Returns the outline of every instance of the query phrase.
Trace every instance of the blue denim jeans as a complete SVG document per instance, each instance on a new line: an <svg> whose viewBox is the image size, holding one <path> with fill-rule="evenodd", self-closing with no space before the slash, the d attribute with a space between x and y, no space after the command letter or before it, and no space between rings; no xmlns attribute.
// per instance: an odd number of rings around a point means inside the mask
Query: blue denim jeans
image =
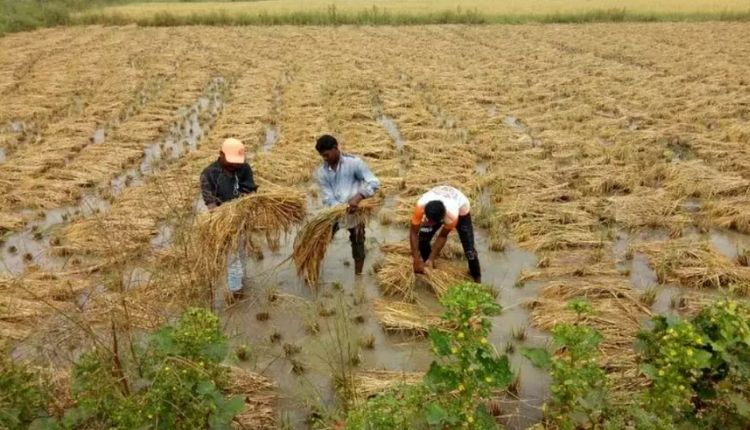
<svg viewBox="0 0 750 430"><path fill-rule="evenodd" d="M238 292L242 289L245 276L245 262L247 257L243 241L240 241L239 249L229 253L227 260L227 286L230 292L234 293Z"/></svg>

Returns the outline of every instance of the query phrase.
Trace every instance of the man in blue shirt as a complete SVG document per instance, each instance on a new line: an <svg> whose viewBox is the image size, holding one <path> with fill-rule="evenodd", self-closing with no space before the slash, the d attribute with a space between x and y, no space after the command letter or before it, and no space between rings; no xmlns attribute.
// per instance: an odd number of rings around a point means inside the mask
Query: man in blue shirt
<svg viewBox="0 0 750 430"><path fill-rule="evenodd" d="M339 150L337 141L333 136L323 135L316 141L316 149L323 159L323 163L319 168L316 175L322 194L323 204L330 207L340 204L348 204L350 213L354 213L361 201L374 195L380 187L380 182L361 159L353 155L343 153ZM365 228L363 223L358 223L354 217L347 217L334 227L334 234L340 228L345 228L349 230L353 258L355 263L355 275L361 275L365 257Z"/></svg>

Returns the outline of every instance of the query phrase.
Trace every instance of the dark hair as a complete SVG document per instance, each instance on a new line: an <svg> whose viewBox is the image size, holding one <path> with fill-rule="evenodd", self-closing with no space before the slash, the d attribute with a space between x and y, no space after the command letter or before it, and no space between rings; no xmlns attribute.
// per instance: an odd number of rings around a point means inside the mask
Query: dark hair
<svg viewBox="0 0 750 430"><path fill-rule="evenodd" d="M321 152L333 149L338 147L338 143L336 139L330 135L323 135L318 138L315 147L318 152Z"/></svg>
<svg viewBox="0 0 750 430"><path fill-rule="evenodd" d="M430 221L437 222L442 222L444 218L446 213L446 209L443 203L439 200L435 200L427 203L424 210L426 216Z"/></svg>

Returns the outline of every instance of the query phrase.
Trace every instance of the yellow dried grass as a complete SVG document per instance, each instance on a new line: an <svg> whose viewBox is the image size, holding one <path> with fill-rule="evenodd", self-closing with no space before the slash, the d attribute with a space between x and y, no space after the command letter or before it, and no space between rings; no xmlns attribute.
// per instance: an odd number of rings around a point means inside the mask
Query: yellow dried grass
<svg viewBox="0 0 750 430"><path fill-rule="evenodd" d="M407 332L418 335L425 335L431 327L441 327L444 323L439 315L430 312L422 306L405 302L377 299L373 301L373 309L380 322L381 326L387 331L400 332Z"/></svg>
<svg viewBox="0 0 750 430"><path fill-rule="evenodd" d="M258 234L272 238L289 232L304 219L306 212L306 200L304 195L292 189L278 189L269 192L252 194L232 201L220 206L212 212L200 218L197 223L195 243L199 245L197 266L199 273L203 273L209 280L216 280L225 274L228 253L242 246L255 250L257 246L253 241Z"/></svg>
<svg viewBox="0 0 750 430"><path fill-rule="evenodd" d="M421 383L425 373L417 372L392 371L386 370L370 370L358 372L354 375L354 388L357 398L361 400L365 400L373 396L383 392L390 388L400 384L411 385Z"/></svg>
<svg viewBox="0 0 750 430"><path fill-rule="evenodd" d="M425 268L425 275L416 275L413 270L413 263L411 257L399 254L390 253L386 255L383 264L377 269L377 278L384 295L397 297L410 302L414 300L414 289L418 279L422 280L440 297L453 285L469 279L466 267L462 265L446 261L438 261L436 268Z"/></svg>
<svg viewBox="0 0 750 430"><path fill-rule="evenodd" d="M273 391L274 385L271 380L261 375L233 366L229 368L229 386L226 392L233 396L240 396L244 399L245 409L234 418L232 427L236 429L270 430L277 428L276 421L276 413L275 409L277 397Z"/></svg>
<svg viewBox="0 0 750 430"><path fill-rule="evenodd" d="M604 336L600 348L602 355L600 361L612 382L614 393L626 393L634 387L643 385L647 382L640 374L632 346L633 339L640 329L642 320L651 315L651 311L640 302L636 293L625 277L589 277L567 282L553 283L542 290L539 297L528 302L531 309L530 322L536 327L546 330L550 330L557 325L578 323L590 326L598 330ZM576 313L569 309L567 303L573 298L585 298L592 303L593 313L584 315L579 319Z"/></svg>
<svg viewBox="0 0 750 430"><path fill-rule="evenodd" d="M298 231L293 244L293 259L299 276L304 278L308 286L313 289L317 288L321 265L333 236L333 227L347 217L354 217L354 223L366 223L372 215L375 209L379 207L382 202L379 198L364 199L360 204L356 212L350 214L348 205L341 205L325 209L311 219Z"/></svg>
<svg viewBox="0 0 750 430"><path fill-rule="evenodd" d="M715 251L707 241L698 241L690 239L680 239L680 240L657 242L640 245L637 250L644 253L648 256L660 282L666 283L671 282L698 289L705 288L731 288L736 292L743 295L750 292L750 267L741 266L735 261L731 260Z"/></svg>

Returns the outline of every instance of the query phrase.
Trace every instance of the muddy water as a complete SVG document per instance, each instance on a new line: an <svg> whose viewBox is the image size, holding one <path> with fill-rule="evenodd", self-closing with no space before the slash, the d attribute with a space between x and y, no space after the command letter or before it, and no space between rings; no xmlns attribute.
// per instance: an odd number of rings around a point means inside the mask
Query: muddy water
<svg viewBox="0 0 750 430"><path fill-rule="evenodd" d="M396 122L390 117L386 115L381 115L377 118L377 122L385 129L387 133L394 143L395 146L398 151L403 151L405 142L399 130Z"/></svg>
<svg viewBox="0 0 750 430"><path fill-rule="evenodd" d="M263 143L260 149L263 152L267 152L271 150L273 146L277 143L280 137L280 133L278 127L275 125L270 125L266 128L265 137Z"/></svg>
<svg viewBox="0 0 750 430"><path fill-rule="evenodd" d="M350 332L349 338L355 345L359 337L373 335L374 349L359 349L358 356L361 363L356 369L382 369L425 372L432 360L428 341L403 335L387 334L381 329L370 303L381 296L372 269L381 256L379 249L381 244L405 240L408 231L400 227L383 226L373 220L366 231L368 255L363 277L355 277L347 233L339 232L330 247L321 275L321 286L316 297L297 277L287 256L291 254L291 237L284 239L280 250L275 252L266 249L262 261L248 261L247 295L243 301L226 309L224 313L227 331L235 345L248 344L253 351L251 360L243 365L265 374L277 382L282 399L281 408L297 430L309 428L305 421L312 405L330 408L335 404L332 363L337 363L337 326L345 325ZM533 254L511 248L502 254L490 252L488 239L478 231L477 244L484 270L484 281L500 290L498 300L505 310L503 314L493 319L492 342L501 354L515 331L528 326L528 312L521 304L537 294L538 285L530 284L523 288L513 287L522 269L535 266L536 259ZM544 373L532 367L517 351L524 345L543 346L547 340L546 336L532 329L526 329L526 341L514 341L516 352L510 355L514 369L520 376L519 400L507 401L505 412L513 417L508 424L512 428L523 428L542 417L539 409L546 395L548 381ZM437 300L425 289L418 288L417 296L420 303L430 309L439 310ZM302 348L298 354L285 354L285 343ZM309 331L315 326L320 328L316 335ZM264 317L268 314L269 320L258 321ZM294 371L304 369L300 375Z"/></svg>
<svg viewBox="0 0 750 430"><path fill-rule="evenodd" d="M95 194L86 194L77 205L52 209L35 214L29 210L21 213L30 217L36 215L36 219L28 222L22 231L6 236L0 263L0 274L7 274L15 276L21 275L29 264L33 264L46 271L57 271L75 268L75 260L50 255L47 251L50 247L50 232L62 224L76 217L85 216L91 216L107 210L109 206L108 202Z"/></svg>

